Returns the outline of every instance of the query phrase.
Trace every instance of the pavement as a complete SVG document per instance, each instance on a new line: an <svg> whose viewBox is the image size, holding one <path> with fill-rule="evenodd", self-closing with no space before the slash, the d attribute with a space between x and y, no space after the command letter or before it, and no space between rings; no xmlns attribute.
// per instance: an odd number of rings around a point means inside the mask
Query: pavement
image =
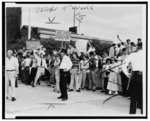
<svg viewBox="0 0 150 121"><path fill-rule="evenodd" d="M8 118L14 118L17 116L131 116L127 113L129 113L129 105L130 101L127 97L117 96L108 101L104 104L103 105L103 101L109 97L111 97L110 96L100 92L100 90L98 90L94 92L85 90L80 92L68 92L68 98L70 98L66 101L62 101L56 98L60 96L60 93L53 92L53 88L49 86L47 86L45 82L40 83L42 84L34 88L30 86L25 85L20 82L18 85L18 88L16 88L17 98L18 99L14 102L13 103L10 99L5 101L5 117Z"/></svg>

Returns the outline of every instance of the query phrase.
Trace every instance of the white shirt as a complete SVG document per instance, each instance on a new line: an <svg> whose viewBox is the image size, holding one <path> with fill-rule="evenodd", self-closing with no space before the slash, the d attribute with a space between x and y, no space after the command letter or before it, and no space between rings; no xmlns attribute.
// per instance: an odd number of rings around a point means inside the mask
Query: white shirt
<svg viewBox="0 0 150 121"><path fill-rule="evenodd" d="M60 69L67 69L67 71L71 69L72 65L73 65L69 57L65 55L62 60L61 64L60 65Z"/></svg>
<svg viewBox="0 0 150 121"><path fill-rule="evenodd" d="M36 67L37 66L37 62L34 58L32 61L33 61L32 67Z"/></svg>
<svg viewBox="0 0 150 121"><path fill-rule="evenodd" d="M43 53L41 54L45 55L45 51L41 49L40 48L39 53L39 54Z"/></svg>
<svg viewBox="0 0 150 121"><path fill-rule="evenodd" d="M23 56L26 56L27 50L23 53Z"/></svg>
<svg viewBox="0 0 150 121"><path fill-rule="evenodd" d="M35 58L37 61L37 65L38 67L45 67L47 70L47 67L46 60L42 58L42 59L35 54L34 53ZM41 65L41 60L42 62L42 66Z"/></svg>
<svg viewBox="0 0 150 121"><path fill-rule="evenodd" d="M99 59L97 55L93 58L95 58L96 66L97 69L98 67L98 61Z"/></svg>
<svg viewBox="0 0 150 121"><path fill-rule="evenodd" d="M121 49L119 48L121 47L116 47L115 52L116 50L116 55L118 55Z"/></svg>
<svg viewBox="0 0 150 121"><path fill-rule="evenodd" d="M6 61L6 65L5 63L6 69L7 70L14 70L18 71L19 63L18 64L18 59L14 57L13 58L12 56L10 60L7 56Z"/></svg>
<svg viewBox="0 0 150 121"><path fill-rule="evenodd" d="M120 49L121 47L121 51L124 47L125 48L127 47L125 45L121 45Z"/></svg>
<svg viewBox="0 0 150 121"><path fill-rule="evenodd" d="M89 68L89 64L88 60L83 61L83 59L80 63L81 65L81 69L88 69Z"/></svg>
<svg viewBox="0 0 150 121"><path fill-rule="evenodd" d="M131 71L143 71L143 65L144 67L143 60L143 54L144 56L143 51L139 50L141 51L139 51L135 53L130 54L124 61L123 63L126 63L122 65L122 69L125 74L128 75L127 67L129 64L130 62L132 66L132 68L133 70Z"/></svg>
<svg viewBox="0 0 150 121"><path fill-rule="evenodd" d="M115 51L114 47L111 47L109 50L109 55L110 59L112 56L113 58L115 53L113 52Z"/></svg>
<svg viewBox="0 0 150 121"><path fill-rule="evenodd" d="M25 66L30 66L31 60L30 58L27 58L23 61L25 62Z"/></svg>

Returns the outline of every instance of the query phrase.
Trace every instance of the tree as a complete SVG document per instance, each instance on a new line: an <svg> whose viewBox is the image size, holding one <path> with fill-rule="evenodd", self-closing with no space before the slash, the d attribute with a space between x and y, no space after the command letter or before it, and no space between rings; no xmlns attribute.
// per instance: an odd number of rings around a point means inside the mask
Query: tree
<svg viewBox="0 0 150 121"><path fill-rule="evenodd" d="M112 44L113 43L109 43L105 42L107 43L103 42L103 44L100 39L93 39L91 43L94 48L96 49L96 53L100 55L105 51L108 53L109 48Z"/></svg>
<svg viewBox="0 0 150 121"><path fill-rule="evenodd" d="M6 35L7 47L11 47L9 46L17 42L18 40L16 39L21 39L20 27L21 23L21 9L22 8L18 7L13 8L9 7L10 8L6 8Z"/></svg>

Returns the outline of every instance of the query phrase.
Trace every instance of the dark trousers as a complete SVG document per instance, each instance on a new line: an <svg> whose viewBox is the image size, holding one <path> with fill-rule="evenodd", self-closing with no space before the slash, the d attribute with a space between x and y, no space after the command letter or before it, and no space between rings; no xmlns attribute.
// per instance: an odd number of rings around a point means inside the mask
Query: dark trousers
<svg viewBox="0 0 150 121"><path fill-rule="evenodd" d="M129 78L122 72L120 73L121 77L121 79L122 83L121 81L122 85L122 95L128 97L129 95L129 90L128 92L127 87L129 80Z"/></svg>
<svg viewBox="0 0 150 121"><path fill-rule="evenodd" d="M34 83L34 80L37 72L37 68L32 68L31 71L30 76L30 80L29 84Z"/></svg>
<svg viewBox="0 0 150 121"><path fill-rule="evenodd" d="M105 77L104 80L104 89L107 90L108 78L109 77Z"/></svg>
<svg viewBox="0 0 150 121"><path fill-rule="evenodd" d="M141 109L141 114L143 114L143 96L142 92L143 94L142 87L142 73L137 72L133 72L132 79L131 77L130 90L131 95L130 110L130 114L136 114L136 109L139 108Z"/></svg>
<svg viewBox="0 0 150 121"><path fill-rule="evenodd" d="M69 73L68 75L69 72L64 72L63 69L60 69L60 85L61 97L64 98L68 99L67 88L67 81L68 77Z"/></svg>
<svg viewBox="0 0 150 121"><path fill-rule="evenodd" d="M29 84L29 78L30 80L29 75L30 77L29 72L30 67L28 65L26 68L25 66L24 72L25 76L24 74L24 80L26 84Z"/></svg>
<svg viewBox="0 0 150 121"><path fill-rule="evenodd" d="M17 78L16 77L15 84L16 89L18 86Z"/></svg>

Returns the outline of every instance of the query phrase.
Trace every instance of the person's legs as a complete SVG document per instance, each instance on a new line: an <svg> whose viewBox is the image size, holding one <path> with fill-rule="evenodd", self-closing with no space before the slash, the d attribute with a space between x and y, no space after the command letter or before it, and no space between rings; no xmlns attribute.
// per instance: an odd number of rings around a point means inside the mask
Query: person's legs
<svg viewBox="0 0 150 121"><path fill-rule="evenodd" d="M78 81L79 85L78 85L81 90L82 86L82 77L83 79L82 70L78 76Z"/></svg>
<svg viewBox="0 0 150 121"><path fill-rule="evenodd" d="M61 96L59 96L63 99L68 99L67 88L67 79L66 81L67 77L67 72L63 72L63 70L60 70L60 84Z"/></svg>
<svg viewBox="0 0 150 121"><path fill-rule="evenodd" d="M71 80L69 88L72 90L73 88L74 90L74 86L75 74L75 70L73 68L71 71Z"/></svg>
<svg viewBox="0 0 150 121"><path fill-rule="evenodd" d="M15 84L16 89L18 86L17 78L16 77Z"/></svg>
<svg viewBox="0 0 150 121"><path fill-rule="evenodd" d="M63 98L63 78L64 80L63 75L63 70L60 70L60 83L59 83L61 95L60 94L60 98Z"/></svg>
<svg viewBox="0 0 150 121"><path fill-rule="evenodd" d="M68 79L67 75L67 71L66 73L65 71L64 75L63 79L64 77L63 88L64 98L67 99L68 99L67 88L67 77Z"/></svg>
<svg viewBox="0 0 150 121"><path fill-rule="evenodd" d="M136 93L137 91L137 96L136 94L137 100L137 108L141 109L141 114L143 114L143 91L142 87L143 89L142 84L143 86L142 81L143 83L142 78L142 73L141 75L137 74L137 80L138 78L137 83L137 87L136 85L137 88Z"/></svg>
<svg viewBox="0 0 150 121"><path fill-rule="evenodd" d="M35 68L31 68L30 79L30 83L29 81L30 84L34 83L34 79L36 75L36 69Z"/></svg>
<svg viewBox="0 0 150 121"><path fill-rule="evenodd" d="M77 73L79 73L77 71L79 70L76 70L75 75L74 73L75 77L74 75L75 80L75 84L76 88L75 86L76 90L79 90L79 77Z"/></svg>
<svg viewBox="0 0 150 121"><path fill-rule="evenodd" d="M104 71L101 75L102 82L102 86L101 87L104 92L105 89L105 77L106 73Z"/></svg>
<svg viewBox="0 0 150 121"><path fill-rule="evenodd" d="M89 88L91 91L92 87L92 71L90 69L89 76Z"/></svg>
<svg viewBox="0 0 150 121"><path fill-rule="evenodd" d="M51 72L50 82L53 86L55 83L55 71L54 67L52 68L50 69L52 69Z"/></svg>
<svg viewBox="0 0 150 121"><path fill-rule="evenodd" d="M25 78L26 80L25 75L25 69L23 69L22 72L22 82L25 83Z"/></svg>
<svg viewBox="0 0 150 121"><path fill-rule="evenodd" d="M96 90L96 70L94 70L91 72L92 76L92 90Z"/></svg>
<svg viewBox="0 0 150 121"><path fill-rule="evenodd" d="M122 85L122 88L123 96L128 96L127 86L128 84L128 80L129 80L126 75L122 72L120 73L121 75L121 79L122 83L121 81Z"/></svg>
<svg viewBox="0 0 150 121"><path fill-rule="evenodd" d="M6 98L10 97L9 96L9 72L6 72L5 75L5 86Z"/></svg>
<svg viewBox="0 0 150 121"><path fill-rule="evenodd" d="M97 76L99 83L99 85L97 85L101 88L99 89L102 89L102 78L101 74L102 70L100 68L98 71L98 76Z"/></svg>
<svg viewBox="0 0 150 121"><path fill-rule="evenodd" d="M30 73L29 74L30 71L30 67L26 67L26 82L29 86L30 82L30 77L29 79Z"/></svg>
<svg viewBox="0 0 150 121"><path fill-rule="evenodd" d="M41 75L41 69L38 69L36 75L36 77L35 77L33 86L36 86L38 80Z"/></svg>
<svg viewBox="0 0 150 121"><path fill-rule="evenodd" d="M24 83L27 84L28 80L28 74L29 72L27 67L25 67L24 72Z"/></svg>
<svg viewBox="0 0 150 121"><path fill-rule="evenodd" d="M131 99L130 104L130 109L129 113L132 114L136 114L137 102L137 98L136 100L137 96L136 95L137 91L136 93L137 89L137 85L136 80L137 82L136 78L136 74L133 74L131 79L130 82L130 88L131 86L130 91L131 94L129 95L131 96L130 101Z"/></svg>
<svg viewBox="0 0 150 121"><path fill-rule="evenodd" d="M87 74L87 70L85 69L83 70L82 71L82 77L83 75L82 80L82 88L85 88L85 83Z"/></svg>
<svg viewBox="0 0 150 121"><path fill-rule="evenodd" d="M11 73L9 77L10 77L9 80L10 78L11 88L11 96L15 98L16 98L15 87L15 79L16 81L15 75L15 71L11 72Z"/></svg>
<svg viewBox="0 0 150 121"><path fill-rule="evenodd" d="M55 76L56 81L55 88L58 92L60 90L59 86L60 80L60 75L56 73Z"/></svg>

